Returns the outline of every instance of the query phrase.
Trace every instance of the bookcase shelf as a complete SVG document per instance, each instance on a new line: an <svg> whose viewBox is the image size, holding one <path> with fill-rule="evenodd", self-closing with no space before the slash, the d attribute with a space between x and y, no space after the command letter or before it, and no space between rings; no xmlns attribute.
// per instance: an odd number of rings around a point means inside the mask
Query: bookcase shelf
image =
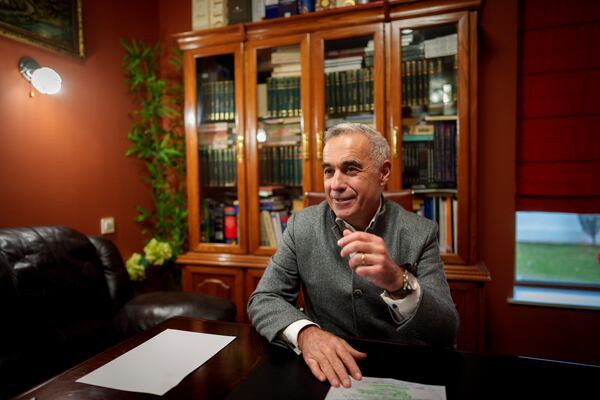
<svg viewBox="0 0 600 400"><path fill-rule="evenodd" d="M481 349L483 328L481 320L483 287L489 275L476 258L477 117L475 111L477 88L477 13L479 1L428 0L415 2L395 1L338 9L287 18L179 34L177 40L184 53L185 122L186 128L190 251L178 259L184 271L184 290L207 291L223 271L221 284L234 289L227 296L237 303L239 320L246 320L245 304L276 247L290 215L302 208L304 192L323 192L322 156L324 131L340 122L361 122L372 126L384 134L392 149L392 174L386 190L413 189L415 211L438 222L440 247L450 285L462 318L459 344L464 349Z"/></svg>

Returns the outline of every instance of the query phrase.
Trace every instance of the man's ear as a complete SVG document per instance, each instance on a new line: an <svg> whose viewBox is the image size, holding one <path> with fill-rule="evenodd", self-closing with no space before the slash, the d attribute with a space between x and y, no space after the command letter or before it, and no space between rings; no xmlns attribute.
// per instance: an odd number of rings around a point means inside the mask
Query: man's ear
<svg viewBox="0 0 600 400"><path fill-rule="evenodd" d="M389 179L391 172L391 162L387 159L382 165L379 172L380 184L380 186L384 187Z"/></svg>

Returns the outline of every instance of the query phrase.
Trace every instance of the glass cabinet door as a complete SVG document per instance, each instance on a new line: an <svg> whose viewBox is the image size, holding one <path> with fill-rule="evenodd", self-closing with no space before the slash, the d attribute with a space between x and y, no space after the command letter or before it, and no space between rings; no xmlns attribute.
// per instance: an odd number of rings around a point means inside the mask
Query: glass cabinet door
<svg viewBox="0 0 600 400"><path fill-rule="evenodd" d="M198 172L189 175L190 211L198 216L191 219L190 234L199 251L240 253L244 251L245 244L244 229L244 201L243 196L244 178L244 142L242 120L240 116L241 74L240 46L231 46L231 51L212 54L209 49L191 55L188 68L193 68L195 80L192 84L193 99L186 99L192 110L186 110L186 126L188 139L188 154L188 168ZM187 114L193 111L193 126Z"/></svg>
<svg viewBox="0 0 600 400"><path fill-rule="evenodd" d="M272 254L278 246L291 213L302 209L304 188L309 187L311 181L304 172L310 160L306 118L308 113L304 111L303 102L304 94L303 89L308 81L303 59L306 48L305 36L290 37L250 42L247 47L247 56L249 60L247 64L247 92L250 97L248 103L254 105L248 111L248 126L251 163L253 167L249 174L248 194L250 217L250 236L251 250L256 254Z"/></svg>
<svg viewBox="0 0 600 400"><path fill-rule="evenodd" d="M447 17L448 22L422 26L419 20L398 21L392 24L392 74L391 93L392 143L401 148L401 154L393 167L401 167L401 181L390 182L395 188L412 189L414 194L414 211L437 222L440 247L444 260L461 263L467 259L467 253L461 254L461 240L468 230L467 217L469 197L468 178L469 119L468 114L468 70L469 66L467 46L466 16L460 18L461 14Z"/></svg>
<svg viewBox="0 0 600 400"><path fill-rule="evenodd" d="M323 191L322 160L323 136L327 129L340 123L351 122L366 124L378 129L382 134L385 103L383 81L383 27L380 23L358 27L338 29L316 33L313 37L313 45L311 56L315 61L315 75L314 79L315 129L314 141L316 161L313 165L314 191Z"/></svg>

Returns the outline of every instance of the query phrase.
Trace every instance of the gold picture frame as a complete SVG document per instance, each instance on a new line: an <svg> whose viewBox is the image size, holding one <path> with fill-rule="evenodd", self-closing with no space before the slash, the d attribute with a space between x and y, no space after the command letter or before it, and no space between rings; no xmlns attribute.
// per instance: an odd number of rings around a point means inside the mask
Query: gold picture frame
<svg viewBox="0 0 600 400"><path fill-rule="evenodd" d="M16 0L7 2L0 2L0 35L43 48L81 58L85 58L82 21L82 0Z"/></svg>

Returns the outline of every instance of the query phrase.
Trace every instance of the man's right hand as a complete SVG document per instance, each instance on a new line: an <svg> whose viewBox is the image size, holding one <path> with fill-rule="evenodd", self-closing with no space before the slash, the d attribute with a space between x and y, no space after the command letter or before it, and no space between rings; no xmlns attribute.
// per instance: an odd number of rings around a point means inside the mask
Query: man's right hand
<svg viewBox="0 0 600 400"><path fill-rule="evenodd" d="M344 387L349 388L351 384L348 373L356 380L360 380L362 375L355 360L361 360L367 358L366 354L358 351L352 347L344 340L330 333L325 331L314 325L310 325L300 331L298 338L298 346L302 352L303 357L306 363L315 377L322 382L327 379L333 387L339 387L341 383Z"/></svg>

